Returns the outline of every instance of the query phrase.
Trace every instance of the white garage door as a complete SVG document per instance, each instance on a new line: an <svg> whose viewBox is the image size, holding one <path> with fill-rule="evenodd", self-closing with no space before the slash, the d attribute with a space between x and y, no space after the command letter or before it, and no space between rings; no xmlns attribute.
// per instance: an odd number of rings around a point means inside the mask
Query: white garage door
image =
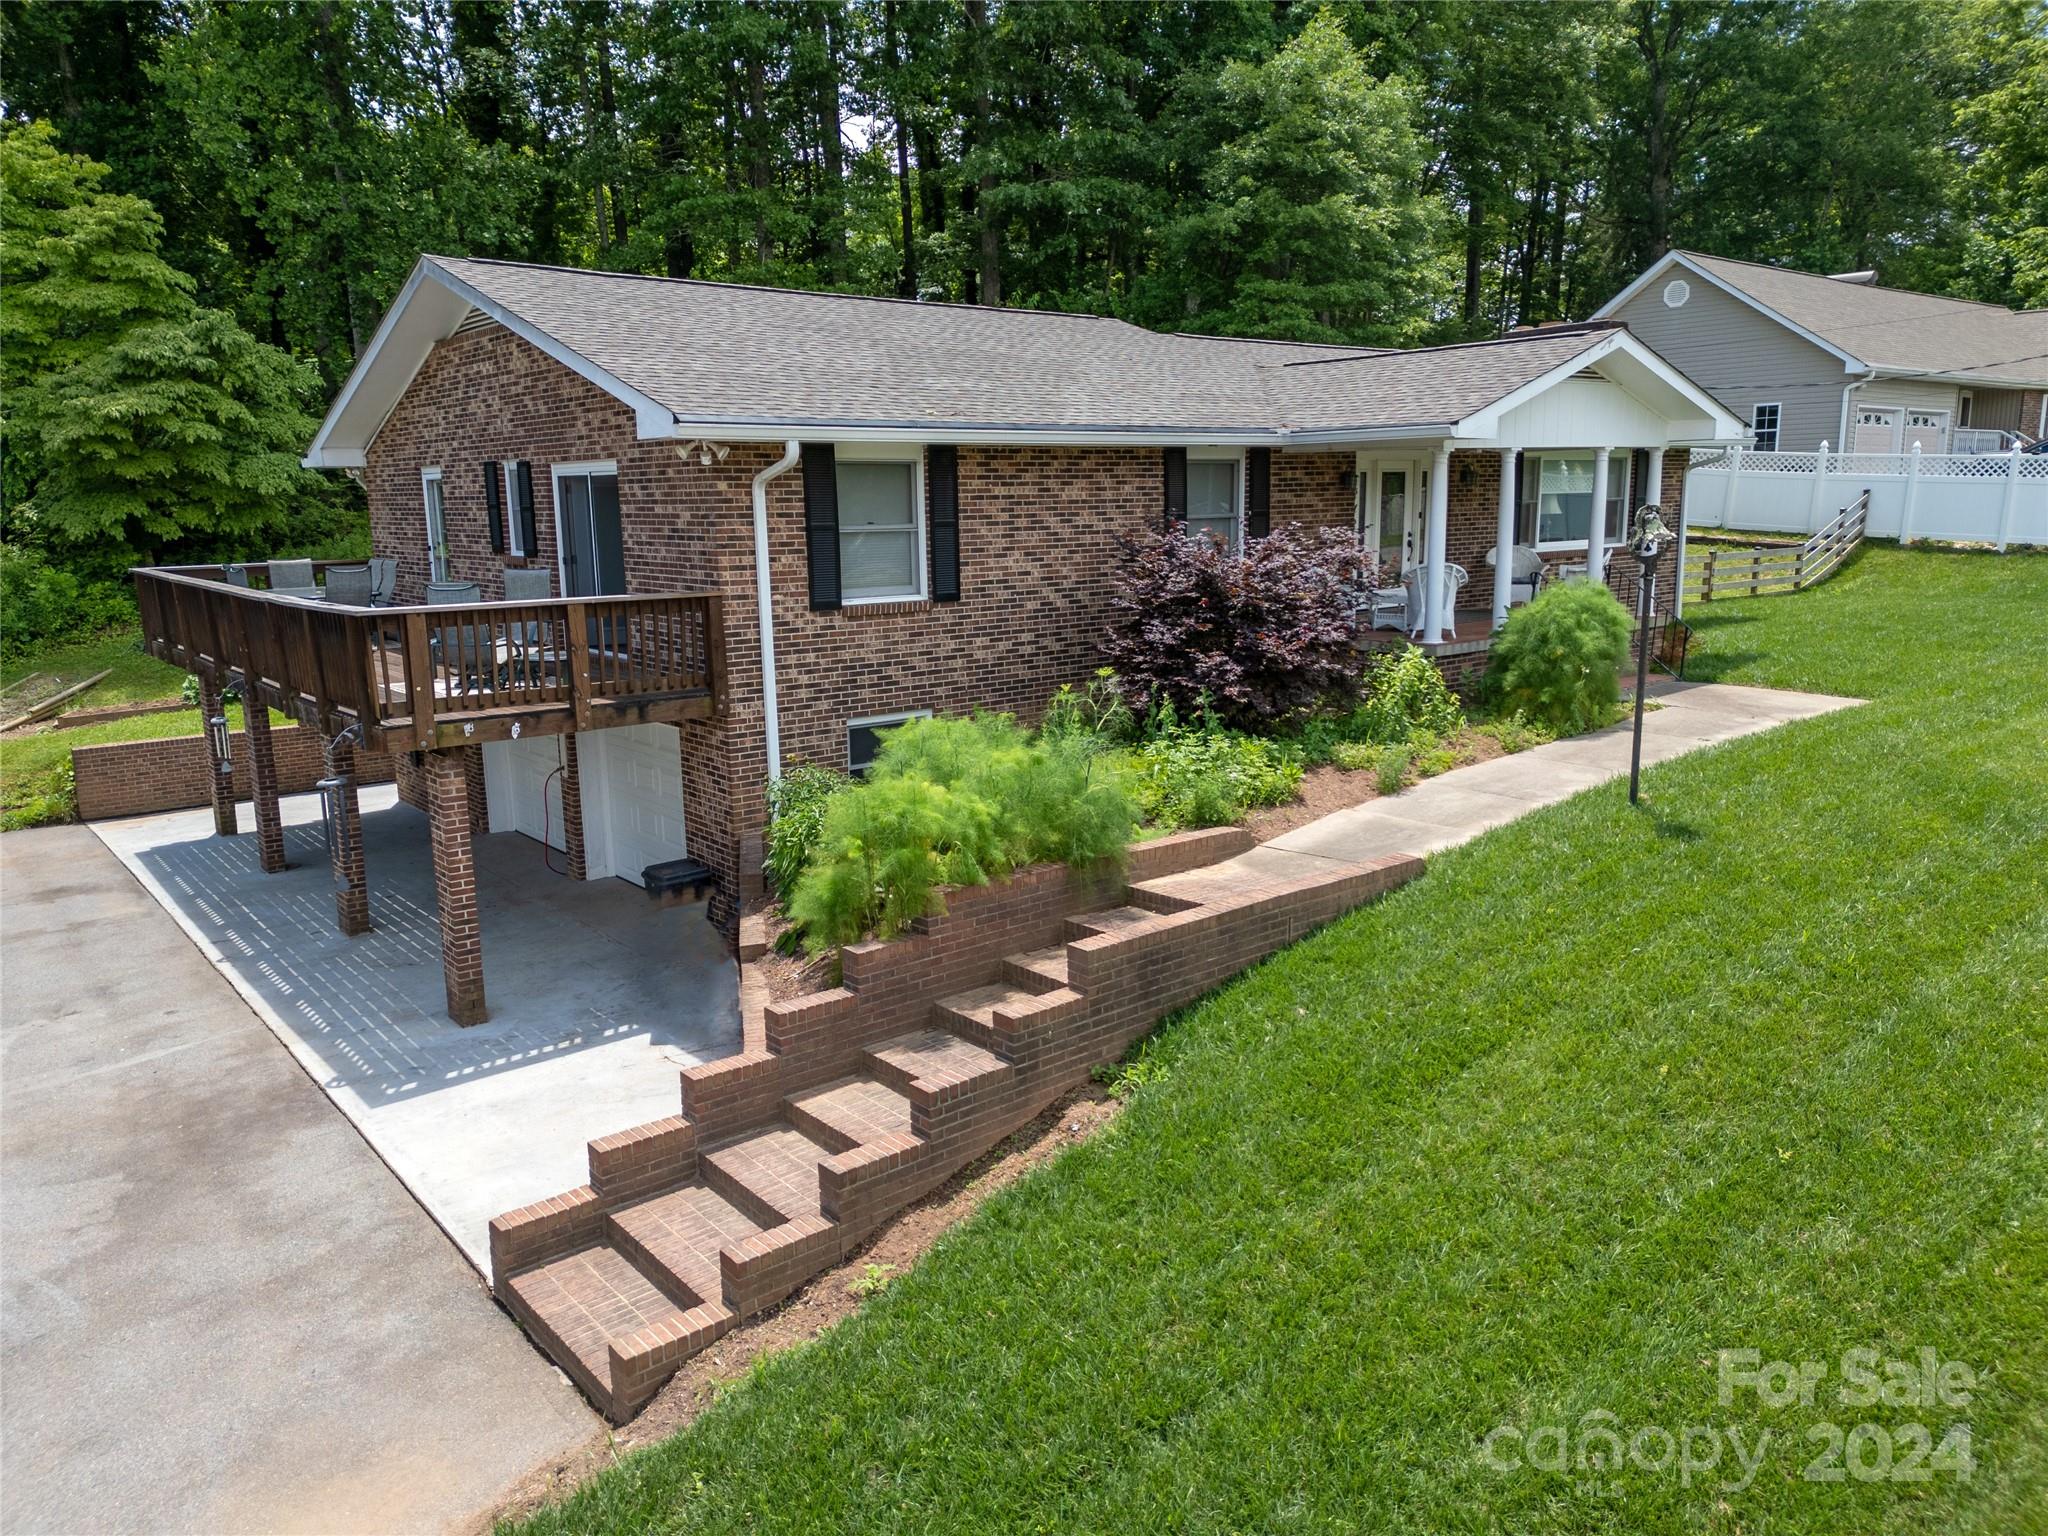
<svg viewBox="0 0 2048 1536"><path fill-rule="evenodd" d="M492 832L516 831L559 850L564 847L561 789L562 746L560 736L540 736L508 741L487 743L483 746L489 825Z"/></svg>
<svg viewBox="0 0 2048 1536"><path fill-rule="evenodd" d="M644 866L684 857L686 848L678 731L670 725L649 725L584 733L578 737L579 763L585 787L586 851L601 861L602 872L638 883ZM607 845L601 850L589 847L590 822L601 817ZM584 754L595 746L603 759L600 771L584 768ZM600 872L599 862L593 862L589 872L594 879Z"/></svg>

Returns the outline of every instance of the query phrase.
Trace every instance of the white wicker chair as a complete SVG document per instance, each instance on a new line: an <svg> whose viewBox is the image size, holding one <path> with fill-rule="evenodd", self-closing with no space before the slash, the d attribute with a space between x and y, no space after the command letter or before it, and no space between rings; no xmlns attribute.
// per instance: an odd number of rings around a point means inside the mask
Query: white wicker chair
<svg viewBox="0 0 2048 1536"><path fill-rule="evenodd" d="M1426 612L1422 584L1427 566L1417 562L1402 576L1408 599L1408 630L1411 638L1420 634L1426 625ZM1457 594L1469 580L1469 574L1463 566L1453 562L1446 562L1443 568L1442 612L1447 626L1454 628Z"/></svg>

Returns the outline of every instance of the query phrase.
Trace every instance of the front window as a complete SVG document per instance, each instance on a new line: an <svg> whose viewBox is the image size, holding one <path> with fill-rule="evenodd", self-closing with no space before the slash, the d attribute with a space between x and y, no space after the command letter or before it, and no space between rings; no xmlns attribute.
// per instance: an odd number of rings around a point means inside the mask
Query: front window
<svg viewBox="0 0 2048 1536"><path fill-rule="evenodd" d="M1753 428L1754 446L1757 451L1774 452L1778 449L1781 407L1778 403L1755 404L1753 411Z"/></svg>
<svg viewBox="0 0 2048 1536"><path fill-rule="evenodd" d="M840 566L844 601L855 602L922 597L923 565L916 465L909 461L866 461L839 457L836 464Z"/></svg>
<svg viewBox="0 0 2048 1536"><path fill-rule="evenodd" d="M1208 460L1191 458L1187 466L1187 533L1191 536L1205 536L1217 540L1225 549L1236 551L1239 541L1237 478L1237 463L1234 459Z"/></svg>
<svg viewBox="0 0 2048 1536"><path fill-rule="evenodd" d="M1586 453L1534 455L1525 460L1520 525L1524 542L1532 534L1537 547L1586 546L1589 537L1597 455ZM1630 455L1624 450L1610 455L1605 493L1603 524L1605 543L1620 543L1625 539Z"/></svg>

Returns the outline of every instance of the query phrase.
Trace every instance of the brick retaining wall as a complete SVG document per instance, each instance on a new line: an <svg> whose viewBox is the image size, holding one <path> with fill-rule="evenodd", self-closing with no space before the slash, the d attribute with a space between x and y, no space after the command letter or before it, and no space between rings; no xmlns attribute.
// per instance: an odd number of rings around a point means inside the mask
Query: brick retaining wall
<svg viewBox="0 0 2048 1536"><path fill-rule="evenodd" d="M211 766L204 737L182 736L72 748L79 818L90 821L208 805ZM323 775L321 739L316 732L296 727L280 727L271 732L281 794L311 791ZM355 756L358 784L388 783L394 774L390 757L382 752L358 751ZM245 733L230 733L236 799L250 799L252 794Z"/></svg>

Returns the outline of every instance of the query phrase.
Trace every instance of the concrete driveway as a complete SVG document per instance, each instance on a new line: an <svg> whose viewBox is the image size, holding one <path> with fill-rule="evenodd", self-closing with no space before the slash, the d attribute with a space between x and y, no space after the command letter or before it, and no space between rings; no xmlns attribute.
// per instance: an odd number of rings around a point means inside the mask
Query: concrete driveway
<svg viewBox="0 0 2048 1536"><path fill-rule="evenodd" d="M4 1395L0 1395L0 1527L10 1532L434 1531L465 1520L538 1462L584 1439L600 1422L487 1297L474 1271L193 943L88 829L68 826L0 837L0 924L4 924L4 989L0 994L0 1241L4 1246Z"/></svg>

